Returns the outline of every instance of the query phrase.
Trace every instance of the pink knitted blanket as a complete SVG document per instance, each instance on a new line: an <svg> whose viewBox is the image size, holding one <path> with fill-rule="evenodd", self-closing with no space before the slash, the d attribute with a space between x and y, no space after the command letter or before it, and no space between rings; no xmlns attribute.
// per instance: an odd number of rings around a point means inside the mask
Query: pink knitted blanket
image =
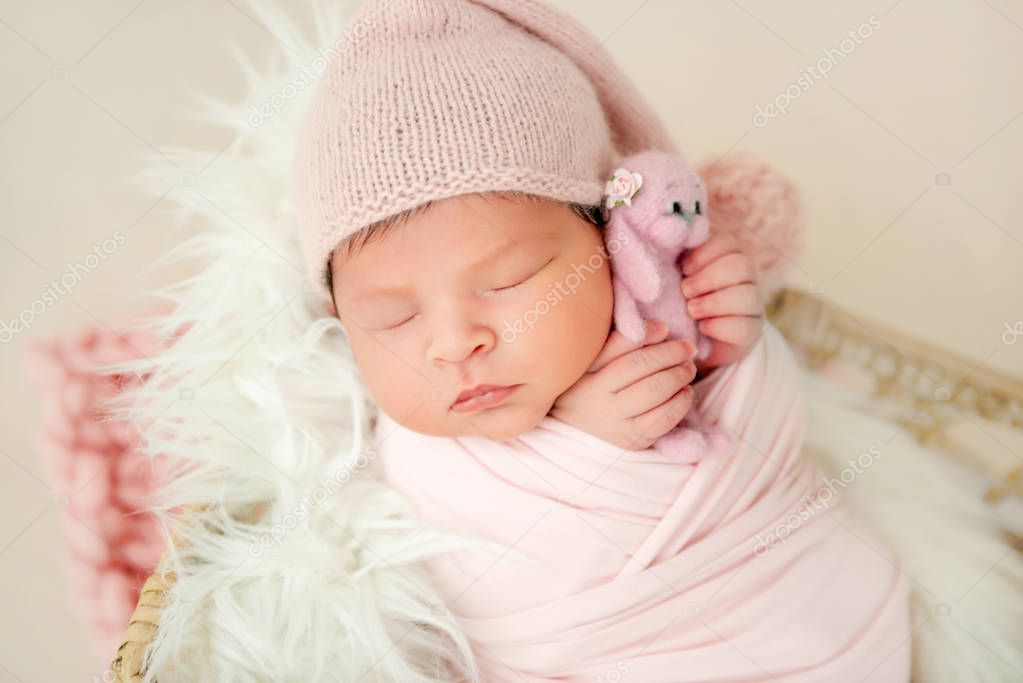
<svg viewBox="0 0 1023 683"><path fill-rule="evenodd" d="M908 585L895 557L840 499L847 481L827 480L800 454L805 428L800 371L780 332L766 325L762 338L743 361L714 371L697 385L703 408L739 435L735 452L693 464L675 463L651 450L625 451L549 416L530 432L500 443L477 437L441 438L413 433L381 414L375 439L387 482L409 497L426 524L495 541L508 551L463 550L428 561L444 599L473 643L486 682L639 680L645 683L774 681L909 681L910 648L900 646L910 637Z"/></svg>

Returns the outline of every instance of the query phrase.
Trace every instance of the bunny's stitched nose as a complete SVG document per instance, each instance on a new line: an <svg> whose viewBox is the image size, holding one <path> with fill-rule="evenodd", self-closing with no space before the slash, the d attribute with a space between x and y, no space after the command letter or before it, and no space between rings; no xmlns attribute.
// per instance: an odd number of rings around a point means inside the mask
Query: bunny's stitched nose
<svg viewBox="0 0 1023 683"><path fill-rule="evenodd" d="M682 217L685 221L689 222L696 216L701 215L701 209L700 202L696 201L694 204L693 211L687 214L684 210L682 203L678 201L674 201L671 206L671 214Z"/></svg>

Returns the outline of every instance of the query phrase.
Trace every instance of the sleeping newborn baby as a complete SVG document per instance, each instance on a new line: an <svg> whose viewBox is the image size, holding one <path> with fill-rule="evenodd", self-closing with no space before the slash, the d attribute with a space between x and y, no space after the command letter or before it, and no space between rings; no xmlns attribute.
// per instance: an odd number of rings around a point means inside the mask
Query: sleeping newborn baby
<svg viewBox="0 0 1023 683"><path fill-rule="evenodd" d="M377 224L334 250L334 300L366 385L383 411L411 430L438 436L478 436L502 441L531 429L548 413L621 447L643 449L685 417L692 403L692 381L697 374L692 341L671 340L629 352L635 345L611 330L613 301L610 269L600 230L583 217L596 214L596 207L575 207L529 195L490 193L445 199ZM747 258L727 239L716 239L693 252L686 264L694 273L683 282L692 317L706 320L703 331L718 342L699 372L736 360L759 335L762 307ZM667 335L664 325L651 325L650 343Z"/></svg>
<svg viewBox="0 0 1023 683"><path fill-rule="evenodd" d="M908 583L890 552L855 518L801 453L805 428L799 368L780 334L763 320L763 304L747 258L710 217L711 238L677 263L690 314L713 345L696 365L691 342L665 341L666 330L651 323L643 339L631 343L612 330L613 288L597 207L616 161L647 150L679 153L672 136L595 36L571 17L539 0L368 0L351 19L354 37L324 71L300 134L295 160L297 220L307 275L342 327L367 390L378 406L374 437L383 479L406 497L423 524L482 542L424 560L436 590L471 642L484 683L595 682L909 681ZM734 449L687 463L649 447L695 408L735 435ZM753 196L752 188L728 186L740 201Z"/></svg>
<svg viewBox="0 0 1023 683"><path fill-rule="evenodd" d="M908 649L897 650L907 636L907 583L873 534L826 494L820 475L799 456L803 433L799 376L794 360L777 331L764 323L748 259L731 239L716 236L683 259L683 284L693 316L714 344L707 363L694 368L691 342L659 342L665 331L654 329L638 349L610 331L613 304L611 278L600 231L586 207L511 193L478 193L442 199L373 226L337 247L331 265L334 301L365 384L380 408L375 443L387 482L408 497L425 524L499 543L506 551L465 550L429 561L440 592L477 649L485 681L594 681L630 673L636 681L907 681ZM686 465L647 447L692 408L694 386L704 409L737 433L740 445L728 456Z"/></svg>

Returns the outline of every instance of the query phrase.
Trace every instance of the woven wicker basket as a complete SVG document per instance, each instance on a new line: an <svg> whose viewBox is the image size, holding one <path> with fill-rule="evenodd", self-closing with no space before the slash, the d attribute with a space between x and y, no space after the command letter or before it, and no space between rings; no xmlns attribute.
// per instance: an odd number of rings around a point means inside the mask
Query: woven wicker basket
<svg viewBox="0 0 1023 683"><path fill-rule="evenodd" d="M174 573L166 570L171 556L169 547L164 553L157 566L144 583L141 589L138 601L115 657L108 667L109 679L115 683L140 683L143 679L143 660L146 648L155 634L159 621L160 614L165 602L167 592L173 584L176 577ZM179 541L176 536L172 536L171 545L178 545Z"/></svg>
<svg viewBox="0 0 1023 683"><path fill-rule="evenodd" d="M860 368L873 380L874 394L923 411L908 427L919 442L949 449L957 455L946 438L946 429L957 414L1006 424L1023 430L1023 382L971 362L879 324L856 319L817 296L786 288L778 292L767 306L767 317L784 335L811 369L830 362L845 362ZM142 679L143 655L157 628L167 593L176 576L165 569L169 554L165 551L160 563L145 583L121 644L109 669L117 683L139 683ZM973 462L980 469L986 469L994 483L986 493L985 499L992 503L1008 495L1023 496L1023 465L1008 469Z"/></svg>
<svg viewBox="0 0 1023 683"><path fill-rule="evenodd" d="M164 558L143 585L138 602L130 620L122 642L117 651L115 658L108 667L115 683L139 683L143 677L142 663L145 649L152 639L157 627L161 610L164 604L166 592L172 584L175 578L173 573L164 573L164 567L167 557L166 551Z"/></svg>

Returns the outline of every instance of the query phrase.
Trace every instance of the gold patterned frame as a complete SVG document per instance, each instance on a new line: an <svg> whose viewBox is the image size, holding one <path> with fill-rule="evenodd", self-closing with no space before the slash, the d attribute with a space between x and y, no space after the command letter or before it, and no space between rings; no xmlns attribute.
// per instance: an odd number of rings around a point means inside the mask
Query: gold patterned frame
<svg viewBox="0 0 1023 683"><path fill-rule="evenodd" d="M984 423L1000 424L1015 430L1023 430L1023 381L960 356L862 316L853 316L821 296L783 287L767 305L767 319L780 330L812 371L830 364L841 363L859 370L870 379L873 397L887 401L912 415L905 427L920 443L948 451L970 461L970 453L959 452L949 435L950 428L958 421L967 420L985 432ZM1018 455L1010 465L990 468L986 472L994 481L984 497L989 502L996 502L1009 495L1023 496L1023 466ZM983 464L973 460L969 464L983 471Z"/></svg>

